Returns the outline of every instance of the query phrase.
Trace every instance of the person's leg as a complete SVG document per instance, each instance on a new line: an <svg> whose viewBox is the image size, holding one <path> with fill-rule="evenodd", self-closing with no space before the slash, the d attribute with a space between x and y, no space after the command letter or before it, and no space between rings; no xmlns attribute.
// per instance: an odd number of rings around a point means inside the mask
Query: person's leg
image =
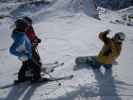
<svg viewBox="0 0 133 100"><path fill-rule="evenodd" d="M30 66L32 67L33 79L33 80L37 80L41 78L41 66L37 64L33 61L31 59Z"/></svg>
<svg viewBox="0 0 133 100"><path fill-rule="evenodd" d="M100 69L101 65L102 64L95 59L97 58L93 58L93 62L89 65L94 69Z"/></svg>
<svg viewBox="0 0 133 100"><path fill-rule="evenodd" d="M28 61L26 61L22 63L22 67L20 69L18 73L18 80L23 81L27 80L25 74L26 70L28 70L27 64L28 66Z"/></svg>
<svg viewBox="0 0 133 100"><path fill-rule="evenodd" d="M113 69L112 68L112 64L104 64L103 67L107 70Z"/></svg>
<svg viewBox="0 0 133 100"><path fill-rule="evenodd" d="M38 52L34 46L32 49L32 57L35 62L39 64L40 67L42 64L40 60L40 56Z"/></svg>

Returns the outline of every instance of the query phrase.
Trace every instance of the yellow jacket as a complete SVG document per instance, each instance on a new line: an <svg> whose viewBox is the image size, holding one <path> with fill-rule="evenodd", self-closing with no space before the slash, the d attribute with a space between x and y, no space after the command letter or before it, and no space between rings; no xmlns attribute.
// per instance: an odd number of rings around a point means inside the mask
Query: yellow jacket
<svg viewBox="0 0 133 100"><path fill-rule="evenodd" d="M107 34L109 34L105 32L101 32L99 35L99 37L104 43L104 45L101 50L97 57L96 56L97 61L101 62L99 63L108 64L112 64L114 60L115 62L116 59L116 57L117 59L120 54L121 50L121 44L116 42L112 39L107 37Z"/></svg>

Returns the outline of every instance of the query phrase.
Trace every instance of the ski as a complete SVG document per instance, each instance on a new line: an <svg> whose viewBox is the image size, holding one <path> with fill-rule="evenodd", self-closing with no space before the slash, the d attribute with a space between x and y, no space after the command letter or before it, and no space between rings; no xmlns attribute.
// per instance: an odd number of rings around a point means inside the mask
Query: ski
<svg viewBox="0 0 133 100"><path fill-rule="evenodd" d="M73 78L75 76L73 75L69 75L67 76L55 78L45 78L45 77L35 82L32 82L29 80L22 82L14 83L3 86L0 86L0 89L4 89L16 86L27 85L40 84L45 84L51 82L62 80L69 80Z"/></svg>
<svg viewBox="0 0 133 100"><path fill-rule="evenodd" d="M68 80L73 78L74 76L75 75L71 75L67 76L55 78L54 77L52 78L43 78L40 80L34 83L42 83L45 82L43 83L47 82L45 83L49 82L62 80ZM31 84L35 84L33 83L35 82L31 83Z"/></svg>
<svg viewBox="0 0 133 100"><path fill-rule="evenodd" d="M52 63L48 63L42 64L42 68L41 71L43 75L45 72L48 73L53 72L55 69L56 68L60 66L63 66L64 64L65 63L60 63L57 61L56 61ZM17 75L19 73L17 72L15 73L13 73L13 75Z"/></svg>
<svg viewBox="0 0 133 100"><path fill-rule="evenodd" d="M47 63L41 64L44 66L51 66L55 64L58 64L60 62L56 61L55 62Z"/></svg>
<svg viewBox="0 0 133 100"><path fill-rule="evenodd" d="M45 67L47 66L42 67L41 71L42 73L43 74L52 72L56 69L54 68L57 68L64 65L64 63L57 63L51 66L49 66Z"/></svg>

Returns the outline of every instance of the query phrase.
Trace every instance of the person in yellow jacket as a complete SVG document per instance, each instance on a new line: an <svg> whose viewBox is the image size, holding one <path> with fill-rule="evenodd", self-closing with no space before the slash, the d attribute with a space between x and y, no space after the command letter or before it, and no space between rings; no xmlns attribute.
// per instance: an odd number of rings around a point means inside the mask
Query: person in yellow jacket
<svg viewBox="0 0 133 100"><path fill-rule="evenodd" d="M106 31L100 33L99 36L100 40L103 41L104 44L100 52L96 57L95 59L96 61L97 62L93 63L93 67L94 69L98 69L102 66L106 68L104 69L108 69L112 68L112 65L114 61L118 58L121 52L122 44L125 39L125 34L123 32L119 32L115 34L112 38L107 37L107 36L110 32L110 30L106 30Z"/></svg>

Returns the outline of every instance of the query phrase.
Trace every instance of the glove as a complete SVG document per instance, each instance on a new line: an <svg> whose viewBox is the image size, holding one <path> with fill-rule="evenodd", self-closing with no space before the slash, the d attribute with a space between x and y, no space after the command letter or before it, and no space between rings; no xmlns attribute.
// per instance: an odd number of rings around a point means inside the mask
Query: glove
<svg viewBox="0 0 133 100"><path fill-rule="evenodd" d="M40 44L41 42L41 38L40 40L37 36L32 43L33 48L34 47L37 47L39 42Z"/></svg>
<svg viewBox="0 0 133 100"><path fill-rule="evenodd" d="M33 42L36 43L41 43L41 39L37 37L36 37Z"/></svg>
<svg viewBox="0 0 133 100"><path fill-rule="evenodd" d="M33 47L37 47L38 45L38 43L34 42L32 44Z"/></svg>
<svg viewBox="0 0 133 100"><path fill-rule="evenodd" d="M26 56L22 56L18 58L20 59L19 60L23 62L28 60L28 57Z"/></svg>
<svg viewBox="0 0 133 100"><path fill-rule="evenodd" d="M39 38L37 38L39 44L40 42L41 44L41 39Z"/></svg>

